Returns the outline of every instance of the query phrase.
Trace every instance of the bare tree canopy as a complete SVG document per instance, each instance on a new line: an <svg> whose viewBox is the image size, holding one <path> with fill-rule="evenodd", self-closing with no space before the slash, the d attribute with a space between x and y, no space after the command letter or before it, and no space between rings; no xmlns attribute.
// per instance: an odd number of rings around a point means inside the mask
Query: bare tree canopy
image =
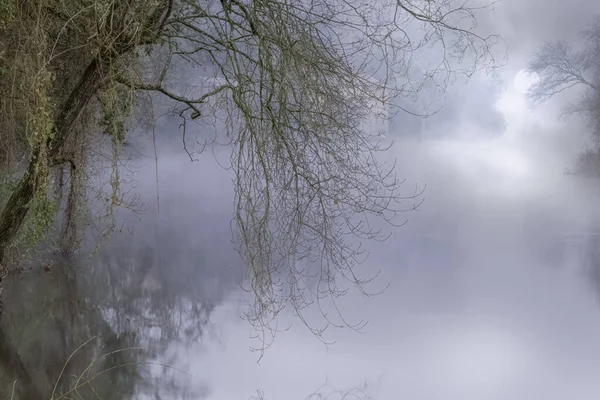
<svg viewBox="0 0 600 400"><path fill-rule="evenodd" d="M487 6L474 1L385 0L379 1L316 0L304 1L270 0L129 0L19 1L0 15L0 40L5 50L0 54L2 91L10 94L1 98L2 121L7 123L0 141L29 159L25 172L8 193L0 217L0 262L16 243L24 226L32 225L37 238L53 224L58 215L66 219L63 234L76 230L75 209L89 197L94 151L102 137L109 137L113 169L105 205L109 210L127 203L120 188L119 153L127 132L137 124L130 116L138 100L152 93L163 96L175 105L185 124L193 120L211 120L225 131L231 147L231 167L235 173L234 234L238 249L250 272L251 288L258 300L251 318L261 326L287 304L300 313L309 302L342 295L347 289L342 282L363 290L365 280L355 275L354 266L363 260L360 242L351 238L384 240L390 231L381 230L381 221L396 227L404 222L403 213L417 206L420 191L405 193L392 165L384 164L376 153L386 149L364 122L368 117L388 118L387 109L395 97L416 93L428 82L444 87L458 75L469 76L478 69L496 64L492 48L499 37L478 35L475 14ZM425 50L431 59L423 73L415 75L412 62ZM191 82L182 83L178 72L184 64L198 68ZM194 80L211 77L212 87L189 93ZM5 156L5 170L12 174L19 170L17 161ZM298 265L307 262L312 266L306 270ZM306 282L314 278L316 287Z"/></svg>
<svg viewBox="0 0 600 400"><path fill-rule="evenodd" d="M580 47L565 41L548 42L542 45L534 55L529 65L529 69L539 74L540 80L529 89L528 96L533 105L538 104L547 100L558 93L579 85L583 85L597 93L600 89L598 82L600 69L598 67L600 59L600 18L596 17L590 25L581 34L584 39Z"/></svg>
<svg viewBox="0 0 600 400"><path fill-rule="evenodd" d="M578 98L564 109L565 114L580 114L587 123L587 127L594 141L594 148L585 150L578 156L572 173L590 177L597 176L600 172L599 166L600 154L598 147L600 143L600 16L595 16L590 24L581 33L582 40L579 45L562 41L545 43L534 55L529 65L529 69L536 72L540 79L531 86L527 94L531 105L535 106L566 90L578 87L582 90Z"/></svg>

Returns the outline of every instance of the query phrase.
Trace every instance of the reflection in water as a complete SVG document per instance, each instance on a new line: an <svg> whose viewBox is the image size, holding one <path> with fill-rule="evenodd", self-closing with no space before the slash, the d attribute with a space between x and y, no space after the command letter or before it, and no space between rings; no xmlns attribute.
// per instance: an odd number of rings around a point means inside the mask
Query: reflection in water
<svg viewBox="0 0 600 400"><path fill-rule="evenodd" d="M575 331L585 317L574 313L579 308L588 312L569 269L585 271L600 291L600 236L594 234L594 220L582 202L568 210L563 204L542 204L538 198L503 197L501 203L475 189L455 195L454 186L431 185L428 200L420 214L388 242L379 245L368 266L380 266L384 271L378 283L392 283L387 292L372 299L357 298L351 293L339 303L350 318L370 318L364 335L335 331L336 343L326 357L322 345L285 312L281 316L281 326L293 325L292 331L282 333L257 367L257 354L248 351L250 333L230 295L235 297L241 269L229 241L227 218L217 212L195 212L196 223L176 215L178 209L167 201L162 215L133 222L133 235L119 234L93 258L85 261L56 256L51 266L11 276L4 292L7 306L2 320L0 394L8 398L14 381L21 398L62 398L215 398L249 399L257 389L264 389L268 398L285 398L294 392L301 399L328 376L341 388L381 376L381 400L391 399L400 392L407 398L439 398L441 392L453 390L467 400L496 391L499 399L508 393L543 393L530 388L568 368L543 370L562 355L566 366L582 360L592 368L585 333L578 346L560 341ZM216 324L224 331L216 339L211 325ZM584 197L580 188L573 186L568 192ZM522 379L537 370L529 383ZM296 371L302 371L302 381L295 378ZM540 193L541 197L552 198L551 193ZM501 381L508 392L498 390Z"/></svg>
<svg viewBox="0 0 600 400"><path fill-rule="evenodd" d="M7 340L0 340L6 348L0 348L0 396L10 397L14 381L17 395L23 398L49 398L54 393L54 399L84 398L121 399L148 396L156 398L204 398L209 392L205 383L191 378L182 370L186 367L169 352L169 346L177 343L183 345L200 341L210 330L208 323L216 303L220 302L233 282L234 274L223 263L228 259L207 243L190 247L185 242L185 234L163 229L160 236L143 234L154 221L138 222L142 233L138 236L119 235L90 261L56 256L50 265L11 276L4 295L7 303L0 332Z"/></svg>
<svg viewBox="0 0 600 400"><path fill-rule="evenodd" d="M3 333L12 343L29 376L11 370L5 366L4 376L17 380L17 388L32 391L32 386L40 396L47 397L56 389L55 395L73 395L72 390L78 386L77 390L88 392L92 389L109 398L120 398L131 394L135 385L134 377L139 376L140 370L136 363L143 359L137 351L125 351L108 355L95 360L97 356L118 350L136 347L136 332L116 332L94 304L95 300L90 291L90 282L80 279L75 267L66 260L58 260L49 272L35 271L12 277L9 288L5 293L12 306L4 312L2 329ZM108 368L108 370L88 385L80 385ZM9 382L3 382L2 389L10 388ZM126 367L110 369L122 364L131 364ZM85 346L73 353L78 347L87 342Z"/></svg>
<svg viewBox="0 0 600 400"><path fill-rule="evenodd" d="M598 385L591 371L597 371L600 354L593 346L600 331L600 314L589 289L590 281L600 294L600 238L595 209L598 197L587 185L562 177L550 183L538 178L534 189L516 178L514 191L500 191L492 178L473 183L474 176L463 174L463 166L428 154L423 144L418 165L406 155L404 170L413 165L411 177L429 185L424 205L388 242L372 245L366 274L382 269L373 292L390 283L386 293L367 299L352 291L338 301L344 315L355 320L370 319L363 336L351 331L332 330L327 338L338 341L327 352L287 309L278 316L281 327L291 326L292 330L281 332L258 366L258 354L248 351L256 342L234 299L244 298L238 287L243 269L230 243L228 194L218 190L227 177L204 173L201 182L178 198L161 199L161 214L127 221L134 234L118 234L94 258L83 260L56 256L50 266L10 276L5 288L5 307L0 330L0 397L9 398L15 381L16 399L54 398L115 399L137 398L250 399L261 388L268 399L302 398L326 379L340 389L381 378L380 400L406 399L485 399L532 398L562 399L560 389L585 394ZM189 164L166 163L163 192L179 193L177 179ZM138 177L141 192L153 194L154 175ZM206 167L200 165L197 171L189 167L190 182Z"/></svg>

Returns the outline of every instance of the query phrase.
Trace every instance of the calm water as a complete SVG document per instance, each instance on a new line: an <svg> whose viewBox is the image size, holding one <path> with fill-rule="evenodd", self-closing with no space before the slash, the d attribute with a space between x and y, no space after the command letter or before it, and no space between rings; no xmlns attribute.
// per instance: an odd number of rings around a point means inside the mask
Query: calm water
<svg viewBox="0 0 600 400"><path fill-rule="evenodd" d="M367 383L366 394L378 399L544 399L589 398L600 390L596 373L600 368L600 309L596 300L600 272L600 238L595 209L599 199L592 184L548 171L546 166L520 160L515 152L476 159L468 154L482 153L476 142L460 154L450 144L436 143L398 150L409 191L415 182L428 184L425 203L388 242L371 246L371 257L360 273L382 272L372 286L374 291L391 284L383 294L368 298L351 291L339 304L349 322L370 321L362 331L328 329L324 339L337 342L329 347L318 340L289 312L282 313L279 326L291 328L278 334L264 356L250 350L257 343L250 325L241 317L249 297L240 288L245 275L230 241L231 188L228 172L216 169L210 156L197 164L164 153L160 171L161 214L152 211L156 195L152 161L148 161L136 178L149 210L140 220L123 213L133 233L121 232L92 259L53 258L46 269L39 267L11 277L6 284L2 334L11 345L2 350L2 395L9 397L13 386L31 389L22 398L50 397L54 389L56 398L122 398L249 399L262 393L266 399L303 399L326 382L341 391ZM314 324L323 323L314 309L306 314Z"/></svg>

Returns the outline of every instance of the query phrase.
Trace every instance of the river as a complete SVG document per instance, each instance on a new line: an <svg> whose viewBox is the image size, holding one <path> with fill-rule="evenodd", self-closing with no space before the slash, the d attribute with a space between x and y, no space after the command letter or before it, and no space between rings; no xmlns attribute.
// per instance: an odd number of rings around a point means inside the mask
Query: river
<svg viewBox="0 0 600 400"><path fill-rule="evenodd" d="M15 385L33 385L29 395L41 397L123 399L127 398L238 399L304 399L321 387L323 398L341 399L345 390L360 388L345 398L402 399L544 399L589 398L600 390L600 382L594 372L600 370L600 308L597 303L600 280L598 193L593 182L565 175L505 142L468 142L398 143L393 149L409 192L417 185L427 184L424 203L387 242L370 245L371 258L358 271L365 275L382 271L370 287L376 292L388 286L383 293L368 298L353 290L338 302L342 313L351 323L369 320L361 330L330 328L320 341L287 309L278 317L281 330L265 353L251 350L259 345L250 324L242 316L251 297L242 290L245 273L231 242L232 189L229 172L217 168L209 153L194 163L165 149L159 159L160 214L156 212L156 181L152 157L142 159L135 183L148 208L138 216L125 211L118 215L129 227L118 233L91 258L55 256L45 264L9 277L5 287L2 332L12 347L2 357L5 373L0 390L8 398ZM313 324L323 323L317 311L309 308L306 315Z"/></svg>

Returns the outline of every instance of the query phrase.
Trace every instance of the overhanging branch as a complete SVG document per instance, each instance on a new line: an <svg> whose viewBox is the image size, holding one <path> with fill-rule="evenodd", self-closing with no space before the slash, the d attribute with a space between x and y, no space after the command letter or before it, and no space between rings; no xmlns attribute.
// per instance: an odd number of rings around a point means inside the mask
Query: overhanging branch
<svg viewBox="0 0 600 400"><path fill-rule="evenodd" d="M210 98L228 89L234 89L230 84L221 85L197 98L190 98L176 94L159 84L147 84L134 82L118 76L117 81L122 84L137 91L144 91L157 92L175 101L186 105L193 111L192 115L192 119L198 118L201 114L199 106L204 103Z"/></svg>

